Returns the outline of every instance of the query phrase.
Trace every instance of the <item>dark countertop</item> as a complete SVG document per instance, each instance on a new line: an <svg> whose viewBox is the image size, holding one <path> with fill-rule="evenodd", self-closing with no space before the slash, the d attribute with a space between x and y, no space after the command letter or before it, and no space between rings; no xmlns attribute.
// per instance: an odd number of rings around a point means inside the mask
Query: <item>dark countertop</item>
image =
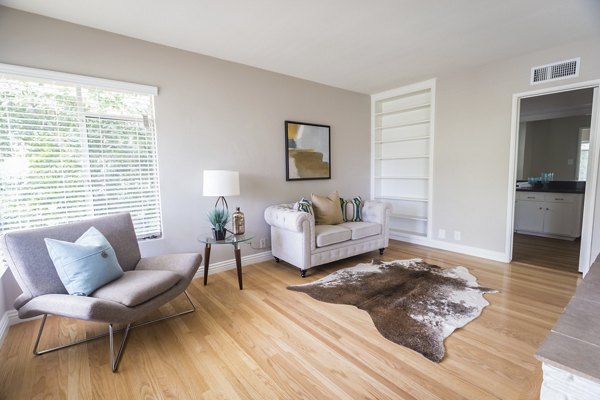
<svg viewBox="0 0 600 400"><path fill-rule="evenodd" d="M552 188L536 187L531 187L527 188L516 188L516 191L521 192L541 192L564 193L577 193L584 194L585 192L585 188L581 189L569 189L565 188L561 189Z"/></svg>
<svg viewBox="0 0 600 400"><path fill-rule="evenodd" d="M516 191L527 192L541 192L564 193L577 193L581 194L585 193L586 183L585 181L551 181L546 184L542 185L542 184L531 187L523 188L516 188ZM517 181L517 183L522 183L527 181Z"/></svg>

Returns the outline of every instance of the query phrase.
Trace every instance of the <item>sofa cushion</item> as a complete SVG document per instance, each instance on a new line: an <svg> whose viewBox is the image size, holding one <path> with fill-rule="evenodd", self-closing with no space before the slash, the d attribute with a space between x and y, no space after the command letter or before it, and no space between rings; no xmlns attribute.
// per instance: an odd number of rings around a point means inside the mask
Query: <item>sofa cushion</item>
<svg viewBox="0 0 600 400"><path fill-rule="evenodd" d="M355 240L363 238L380 234L382 230L382 225L378 223L368 222L346 222L338 226L345 227L351 231L351 239Z"/></svg>
<svg viewBox="0 0 600 400"><path fill-rule="evenodd" d="M151 299L165 292L174 286L182 279L181 275L171 271L155 270L147 270L139 271L136 270L132 271L126 271L122 277L98 289L90 295L92 297L117 302L129 307L134 307Z"/></svg>
<svg viewBox="0 0 600 400"><path fill-rule="evenodd" d="M318 247L323 247L329 245L346 241L351 239L352 235L351 230L347 228L340 225L315 225L316 245Z"/></svg>
<svg viewBox="0 0 600 400"><path fill-rule="evenodd" d="M311 194L311 201L313 208L316 225L335 225L343 222L342 211L340 205L340 199L337 191L326 197L314 194Z"/></svg>

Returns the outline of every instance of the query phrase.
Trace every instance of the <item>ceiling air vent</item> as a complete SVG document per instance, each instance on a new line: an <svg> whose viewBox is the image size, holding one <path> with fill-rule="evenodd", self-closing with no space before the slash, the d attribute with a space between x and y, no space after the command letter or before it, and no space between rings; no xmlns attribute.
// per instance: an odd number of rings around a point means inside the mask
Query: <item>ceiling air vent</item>
<svg viewBox="0 0 600 400"><path fill-rule="evenodd" d="M580 62L580 57L568 60L554 63L532 68L531 71L531 80L530 84L537 84L545 82L575 77L579 76Z"/></svg>

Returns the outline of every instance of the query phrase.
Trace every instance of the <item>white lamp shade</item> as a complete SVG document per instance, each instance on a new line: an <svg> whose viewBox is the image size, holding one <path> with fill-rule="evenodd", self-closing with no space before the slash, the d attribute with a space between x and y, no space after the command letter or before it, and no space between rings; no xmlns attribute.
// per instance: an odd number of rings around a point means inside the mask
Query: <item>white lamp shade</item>
<svg viewBox="0 0 600 400"><path fill-rule="evenodd" d="M203 196L234 196L240 194L239 183L239 171L217 170L204 170L203 175Z"/></svg>

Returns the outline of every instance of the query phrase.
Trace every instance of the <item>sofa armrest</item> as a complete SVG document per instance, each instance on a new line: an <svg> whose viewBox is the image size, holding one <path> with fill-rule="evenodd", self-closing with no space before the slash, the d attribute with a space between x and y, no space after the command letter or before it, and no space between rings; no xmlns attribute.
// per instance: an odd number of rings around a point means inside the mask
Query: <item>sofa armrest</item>
<svg viewBox="0 0 600 400"><path fill-rule="evenodd" d="M264 215L265 221L271 226L295 232L303 232L304 226L304 222L308 222L308 226L314 226L314 216L311 214L292 209L294 208L290 205L273 205L275 206L270 206L265 210Z"/></svg>
<svg viewBox="0 0 600 400"><path fill-rule="evenodd" d="M366 200L364 206L363 205L362 216L364 221L369 222L381 223L386 228L389 221L389 217L391 213L392 207L390 203L370 200Z"/></svg>

